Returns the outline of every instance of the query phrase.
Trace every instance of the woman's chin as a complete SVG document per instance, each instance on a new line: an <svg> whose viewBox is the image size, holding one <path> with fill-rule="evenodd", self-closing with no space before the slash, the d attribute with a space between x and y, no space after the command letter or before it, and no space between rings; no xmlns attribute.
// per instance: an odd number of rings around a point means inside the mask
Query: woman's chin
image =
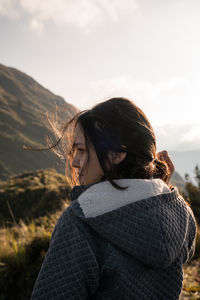
<svg viewBox="0 0 200 300"><path fill-rule="evenodd" d="M83 176L78 176L78 181L80 185L84 185L84 180Z"/></svg>

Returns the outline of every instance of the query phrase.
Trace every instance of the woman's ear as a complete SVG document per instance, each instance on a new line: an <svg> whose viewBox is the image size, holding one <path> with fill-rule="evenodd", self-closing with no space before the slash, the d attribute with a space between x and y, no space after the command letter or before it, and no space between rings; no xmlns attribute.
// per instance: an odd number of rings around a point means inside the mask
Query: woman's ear
<svg viewBox="0 0 200 300"><path fill-rule="evenodd" d="M122 162L125 158L127 154L126 152L117 152L109 151L108 154L108 158L110 163L112 164L116 164L116 165Z"/></svg>

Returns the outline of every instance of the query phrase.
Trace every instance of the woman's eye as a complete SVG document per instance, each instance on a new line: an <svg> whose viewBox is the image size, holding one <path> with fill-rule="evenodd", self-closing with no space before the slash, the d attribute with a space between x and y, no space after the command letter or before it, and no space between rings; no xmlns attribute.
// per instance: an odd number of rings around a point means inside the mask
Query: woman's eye
<svg viewBox="0 0 200 300"><path fill-rule="evenodd" d="M82 153L86 150L82 149L79 149L81 148L77 149L77 150Z"/></svg>

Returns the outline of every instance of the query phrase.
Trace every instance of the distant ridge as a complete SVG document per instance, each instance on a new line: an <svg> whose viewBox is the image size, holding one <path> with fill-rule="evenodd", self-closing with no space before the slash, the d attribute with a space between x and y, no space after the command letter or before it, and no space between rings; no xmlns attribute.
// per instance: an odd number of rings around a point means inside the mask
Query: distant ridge
<svg viewBox="0 0 200 300"><path fill-rule="evenodd" d="M175 165L175 168L184 179L186 173L188 173L190 176L194 184L196 184L194 177L194 170L196 165L198 164L200 168L200 148L199 150L177 151L169 151L169 154Z"/></svg>
<svg viewBox="0 0 200 300"><path fill-rule="evenodd" d="M72 105L64 101L64 99L54 94L39 84L32 78L24 73L19 71L16 69L4 66L0 64L0 179L4 180L11 176L25 171L34 170L45 168L54 168L60 172L64 172L64 167L61 163L59 158L52 152L48 151L42 152L25 151L21 146L25 144L34 147L40 147L45 144L45 138L47 135L53 137L53 133L47 118L46 113L54 115L57 109L62 110L63 112L62 118L68 120L79 111Z"/></svg>
<svg viewBox="0 0 200 300"><path fill-rule="evenodd" d="M171 184L175 186L182 192L186 195L188 194L186 190L186 183L179 173L175 171L174 172L170 181Z"/></svg>

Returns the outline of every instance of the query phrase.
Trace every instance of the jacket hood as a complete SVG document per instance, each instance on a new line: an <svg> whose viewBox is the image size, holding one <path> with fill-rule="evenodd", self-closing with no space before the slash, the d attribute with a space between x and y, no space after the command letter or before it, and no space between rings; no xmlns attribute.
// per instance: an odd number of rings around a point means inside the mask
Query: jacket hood
<svg viewBox="0 0 200 300"><path fill-rule="evenodd" d="M188 252L184 249L188 248L190 241L193 241L195 233L195 224L193 224L193 230L191 230L191 219L193 215L191 210L179 194L176 188L172 190L160 179L145 180L141 179L123 179L114 181L121 186L128 188L124 190L119 190L115 188L107 181L100 182L84 188L82 187L75 188L80 194L77 200L73 201L71 205L73 211L76 216L81 219L112 244L128 254L150 266L165 267L171 264L178 256L182 251L185 256Z"/></svg>

